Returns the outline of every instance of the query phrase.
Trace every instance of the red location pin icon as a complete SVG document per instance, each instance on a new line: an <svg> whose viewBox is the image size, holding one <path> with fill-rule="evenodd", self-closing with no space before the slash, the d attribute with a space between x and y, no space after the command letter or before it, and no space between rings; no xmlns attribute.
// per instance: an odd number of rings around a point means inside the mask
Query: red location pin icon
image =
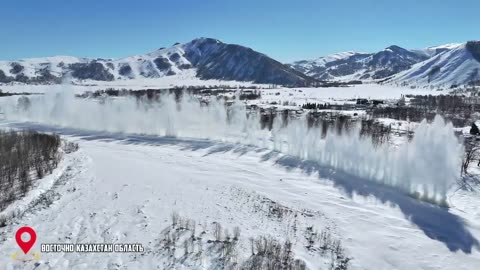
<svg viewBox="0 0 480 270"><path fill-rule="evenodd" d="M15 236L16 240L17 243L24 253L27 254L28 252L36 242L36 234L34 230L30 227L20 227L22 228L18 229ZM30 237L29 241L25 242L23 241L21 237L23 233L26 233L30 235Z"/></svg>

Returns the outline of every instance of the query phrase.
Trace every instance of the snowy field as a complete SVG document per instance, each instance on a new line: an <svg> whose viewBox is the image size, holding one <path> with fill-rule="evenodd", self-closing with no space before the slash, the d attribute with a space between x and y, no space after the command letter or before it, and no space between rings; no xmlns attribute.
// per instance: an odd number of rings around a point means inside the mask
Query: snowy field
<svg viewBox="0 0 480 270"><path fill-rule="evenodd" d="M399 87L388 85L364 84L347 87L314 88L288 88L279 90L277 89L268 89L262 90L262 100L271 101L290 101L299 104L303 104L308 102L313 103L327 102L331 104L339 103L343 104L347 100L360 98L386 100L398 100L403 95L411 94L416 95L434 95L445 94L446 92L421 89L414 89L403 87Z"/></svg>
<svg viewBox="0 0 480 270"><path fill-rule="evenodd" d="M333 171L326 171L293 158L262 149L234 144L220 144L202 140L187 140L88 132L72 129L58 129L20 124L7 124L16 128L32 127L41 130L58 132L79 143L81 150L67 158L66 179L53 188L59 195L51 206L38 206L30 210L20 219L2 230L2 236L5 240L1 247L5 254L13 254L17 249L12 232L20 225L31 225L36 229L38 237L34 250L39 250L38 243L65 242L129 242L142 243L146 250L143 255L120 254L43 254L36 269L91 269L92 264L98 269L164 269L169 262L159 250L162 229L169 226L172 210L207 225L207 231L215 220L232 231L235 226L241 227L241 241L240 256L249 256L248 238L266 234L282 239L289 238L294 242L296 256L304 260L310 268L327 267L321 256L304 248L304 228L311 225L319 229L328 227L335 236L341 239L349 256L353 257L350 269L475 269L480 266L480 254L477 240L480 236L480 212L476 206L480 200L470 194L458 192L448 198L452 207L448 210L417 201L383 186L366 182L359 183ZM255 210L255 206L267 198L292 210L311 214L295 218L288 215L280 219L269 216L267 212ZM178 265L177 269L211 269L211 262L203 260L204 265L193 267L188 260ZM2 260L2 269L24 269L24 263ZM291 227L296 219L298 230L295 234Z"/></svg>
<svg viewBox="0 0 480 270"><path fill-rule="evenodd" d="M196 77L194 70L190 71L186 70L181 74L172 76L168 76L157 78L148 78L110 81L100 81L84 80L80 82L62 84L46 85L29 85L18 83L4 84L0 84L0 88L5 92L19 92L42 93L54 91L72 91L80 94L87 91L103 90L107 88L113 88L120 89L124 88L134 90L151 88L158 89L163 89L175 87L194 86L219 86L224 85L234 87L249 87L254 86L263 87L267 87L267 85L260 85L248 82L212 80L202 80Z"/></svg>
<svg viewBox="0 0 480 270"><path fill-rule="evenodd" d="M141 243L146 250L141 253L86 254L68 253L42 253L39 261L23 263L7 259L0 262L1 269L93 269L169 269L222 269L218 255L207 240L213 239L215 223L232 233L237 226L241 231L234 257L239 263L251 257L250 238L268 236L281 241L291 241L295 258L304 261L308 269L329 269L332 257L307 243L312 231L327 232L336 241L340 241L348 257L352 258L348 269L480 269L480 197L478 193L455 190L455 180L459 173L458 156L461 147L453 135L453 128L438 118L432 125L419 125L416 138L399 146L392 152L390 147L376 147L370 142L349 134L318 140L318 130L308 130L300 118L284 127L282 122L275 123L271 132L259 129L258 117L246 118L245 106L235 103L229 113L221 103L204 108L188 99L181 101L179 110L172 97L165 97L159 107L139 106L135 101L119 99L102 103L91 100L72 99L80 89L67 89L64 95L44 87L45 96L32 96L30 105L22 111L17 106L16 97L3 98L1 104L4 120L0 122L2 128L27 129L57 133L69 140L79 143L80 151L67 155L52 175L42 180L24 200L14 205L21 209L0 234L3 240L0 247L8 256L18 251L13 233L19 226L30 225L37 231L37 243L32 250L38 252L42 243ZM344 100L359 97L380 97L385 90L384 98L398 98L403 94L424 92L417 90L379 86L359 86L350 88L261 90L270 93L282 92L282 98L303 98ZM194 221L197 235L204 230L202 247L209 252L199 253L199 247L189 247L186 253L180 243L174 253L175 261L165 250L165 236L172 228L172 212ZM439 200L448 204L448 209L412 198L413 192L419 192L427 200ZM31 90L16 87L8 90L20 92ZM40 193L48 194L49 200L40 200ZM228 123L227 114L235 121Z"/></svg>
<svg viewBox="0 0 480 270"><path fill-rule="evenodd" d="M109 87L117 89L125 88L134 90L150 88L157 89L188 86L218 86L241 87L249 87L254 86L260 88L263 96L268 101L288 100L292 101L317 100L315 99L329 100L365 98L380 99L398 99L403 95L409 94L420 95L435 95L444 94L447 92L423 89L413 89L406 87L399 87L391 85L364 84L345 87L313 88L289 88L277 87L270 89L271 85L259 84L255 84L247 82L208 80L202 80L189 76L178 75L152 79L132 80L105 82L83 82L77 85L66 84L56 85L38 85L8 84L0 85L0 89L6 92L23 92L40 93L64 91L68 91L80 94L86 91L104 90Z"/></svg>

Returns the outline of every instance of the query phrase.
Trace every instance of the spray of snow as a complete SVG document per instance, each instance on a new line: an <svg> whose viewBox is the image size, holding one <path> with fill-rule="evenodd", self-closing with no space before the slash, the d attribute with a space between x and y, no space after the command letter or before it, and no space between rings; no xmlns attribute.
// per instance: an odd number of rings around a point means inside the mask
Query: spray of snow
<svg viewBox="0 0 480 270"><path fill-rule="evenodd" d="M321 139L321 128L309 128L304 116L283 124L281 117L276 117L271 131L261 128L259 113L248 113L243 103L235 103L231 106L227 106L221 101L212 100L208 106L201 105L195 97L186 95L177 103L173 95L164 94L161 98L161 102L155 103L125 97L100 100L75 98L73 93L62 92L30 97L30 106L18 106L18 97L3 98L0 104L7 120L36 122L44 124L100 131L130 133L163 136L172 136L208 139L253 145L274 150L303 159L315 161L321 165L331 167L348 173L355 177L366 179L394 187L404 192L417 195L423 199L444 204L448 188L459 178L462 147L455 136L451 124L446 124L441 117L436 117L432 125L423 121L417 129L413 139L394 150L387 145L375 146L370 139L359 136L358 130L344 133L340 135L334 132L328 132L326 138Z"/></svg>

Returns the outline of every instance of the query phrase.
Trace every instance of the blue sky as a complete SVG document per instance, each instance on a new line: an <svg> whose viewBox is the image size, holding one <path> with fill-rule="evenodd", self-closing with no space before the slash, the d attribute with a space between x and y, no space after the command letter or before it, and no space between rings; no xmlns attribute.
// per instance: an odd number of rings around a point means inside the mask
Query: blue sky
<svg viewBox="0 0 480 270"><path fill-rule="evenodd" d="M0 7L0 59L4 60L55 55L114 58L138 54L169 46L176 42L186 42L197 37L213 37L228 43L245 45L284 62L301 59L308 59L331 53L350 50L370 52L379 50L393 44L409 48L417 48L447 43L480 39L480 1L476 0L394 0L215 0L135 0L76 0L2 0Z"/></svg>

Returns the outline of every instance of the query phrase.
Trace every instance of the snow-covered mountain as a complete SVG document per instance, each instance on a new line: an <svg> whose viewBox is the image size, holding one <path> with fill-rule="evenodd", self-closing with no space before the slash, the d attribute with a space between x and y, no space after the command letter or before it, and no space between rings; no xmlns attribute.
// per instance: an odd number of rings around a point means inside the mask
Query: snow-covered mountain
<svg viewBox="0 0 480 270"><path fill-rule="evenodd" d="M313 60L308 60L298 61L291 64L292 67L308 75L320 80L373 80L385 78L404 70L408 69L414 64L425 60L429 57L423 53L419 53L407 50L398 46L393 45L379 52L371 54L367 53L363 53L349 52L331 55Z"/></svg>
<svg viewBox="0 0 480 270"><path fill-rule="evenodd" d="M329 55L312 60L304 60L285 65L263 54L243 46L225 43L211 38L199 38L183 44L176 43L172 47L159 49L150 53L115 59L93 59L64 56L24 59L17 61L0 61L0 83L17 82L31 84L50 84L61 83L66 78L75 82L116 81L124 81L135 82L140 79L171 78L180 81L187 79L233 81L286 85L306 86L318 80L350 81L354 80L398 83L442 85L466 84L480 81L480 42L455 43L421 49L408 50L394 45L375 53L346 52Z"/></svg>
<svg viewBox="0 0 480 270"><path fill-rule="evenodd" d="M461 43L451 43L447 44L438 46L434 46L420 49L416 49L410 50L413 52L420 54L422 54L430 58L436 55L455 48L463 44Z"/></svg>
<svg viewBox="0 0 480 270"><path fill-rule="evenodd" d="M350 51L346 52L342 52L325 56L312 60L305 60L297 61L290 65L292 66L296 69L304 73L308 73L316 68L321 67L325 67L328 63L348 58L352 56L357 54L358 53L353 51Z"/></svg>
<svg viewBox="0 0 480 270"><path fill-rule="evenodd" d="M350 52L331 55L313 60L305 60L294 62L290 66L314 78L321 80L333 80L346 81L351 80L374 81L385 81L395 83L404 83L422 85L462 85L480 81L480 42L471 41L466 43L454 43L420 49L407 50L398 46L391 46L374 54Z"/></svg>
<svg viewBox="0 0 480 270"><path fill-rule="evenodd" d="M29 59L25 59L13 62L4 61L0 62L0 83L16 82L33 83L59 83L64 77L70 77L76 80L111 81L118 80L126 80L142 78L156 78L187 73L202 79L212 79L238 81L248 81L259 83L290 85L303 85L314 80L313 79L263 54L243 46L223 43L218 40L209 38L200 38L184 44L176 44L169 48L162 48L150 53L117 59L92 59L63 56Z"/></svg>
<svg viewBox="0 0 480 270"><path fill-rule="evenodd" d="M413 65L412 68L397 74L390 80L393 82L404 82L412 84L446 85L446 86L457 85L461 85L480 81L480 42L469 42L462 44L453 45L435 54L427 60Z"/></svg>

